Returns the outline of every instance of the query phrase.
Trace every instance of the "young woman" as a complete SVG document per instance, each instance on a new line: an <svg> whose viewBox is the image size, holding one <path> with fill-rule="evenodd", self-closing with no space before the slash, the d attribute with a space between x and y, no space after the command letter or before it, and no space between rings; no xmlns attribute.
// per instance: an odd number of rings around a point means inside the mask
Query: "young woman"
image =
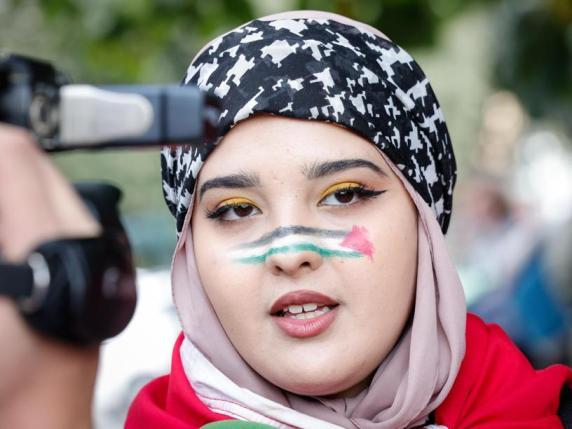
<svg viewBox="0 0 572 429"><path fill-rule="evenodd" d="M487 326L475 316L467 316L461 284L445 248L444 237L449 222L456 171L451 144L441 110L426 77L413 58L375 29L337 15L304 11L266 17L248 23L212 41L192 60L184 84L195 84L220 98L223 109L220 120L224 135L220 142L162 152L163 185L167 202L177 221L179 240L172 265L173 294L184 332L175 345L171 375L154 380L135 398L126 423L127 428L196 428L221 420L243 420L278 427L325 428L402 428L425 427L468 428L562 428L558 412L561 392L572 379L568 367L556 366L536 372L497 326Z"/></svg>

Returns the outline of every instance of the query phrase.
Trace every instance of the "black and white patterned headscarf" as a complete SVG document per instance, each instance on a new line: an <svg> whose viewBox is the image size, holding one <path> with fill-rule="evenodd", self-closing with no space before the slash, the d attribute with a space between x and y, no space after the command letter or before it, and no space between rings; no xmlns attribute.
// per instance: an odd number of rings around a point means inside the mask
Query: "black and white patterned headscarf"
<svg viewBox="0 0 572 429"><path fill-rule="evenodd" d="M392 42L364 29L327 19L277 19L268 21L254 20L214 40L191 62L184 80L185 85L193 84L220 98L222 109L220 123L223 134L240 121L260 112L300 118L334 122L350 129L369 140L385 153L402 172L435 213L443 232L447 231L452 207L452 193L456 177L456 166L450 139L441 109L425 74L409 54ZM181 232L200 168L215 146L206 144L192 147L166 148L162 153L163 190L169 208L177 220L177 232Z"/></svg>

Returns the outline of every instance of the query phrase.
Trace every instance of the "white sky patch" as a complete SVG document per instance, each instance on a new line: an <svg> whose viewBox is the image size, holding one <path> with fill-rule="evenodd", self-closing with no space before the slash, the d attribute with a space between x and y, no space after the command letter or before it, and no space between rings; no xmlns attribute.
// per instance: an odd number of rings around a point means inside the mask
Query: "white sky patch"
<svg viewBox="0 0 572 429"><path fill-rule="evenodd" d="M241 79L246 72L254 67L254 58L247 60L245 56L241 54L238 59L235 63L227 72L226 78L214 91L216 95L222 98L227 94L230 88L227 82L232 79L232 82L239 87Z"/></svg>
<svg viewBox="0 0 572 429"><path fill-rule="evenodd" d="M322 83L323 88L329 95L329 88L333 88L334 86L334 82L330 72L330 68L328 67L321 72L312 74L317 78L309 82L311 83L318 82Z"/></svg>
<svg viewBox="0 0 572 429"><path fill-rule="evenodd" d="M302 20L284 19L282 20L277 20L270 23L269 25L275 28L276 30L285 29L298 36L302 36L302 31L308 28Z"/></svg>
<svg viewBox="0 0 572 429"><path fill-rule="evenodd" d="M257 103L256 99L264 92L264 88L259 86L259 91L237 112L233 120L234 124L235 123L250 116L253 112L253 108L255 107Z"/></svg>
<svg viewBox="0 0 572 429"><path fill-rule="evenodd" d="M287 82L288 85L293 89L297 91L303 89L303 84L302 86L303 78L297 78L299 79L290 80L290 78Z"/></svg>
<svg viewBox="0 0 572 429"><path fill-rule="evenodd" d="M268 55L270 55L273 63L278 65L279 68L283 60L287 57L293 53L295 53L298 46L298 43L291 45L285 40L275 40L272 44L261 49L262 53L261 58L264 58Z"/></svg>
<svg viewBox="0 0 572 429"><path fill-rule="evenodd" d="M262 40L263 36L263 31L259 31L259 32L249 34L244 37L240 40L240 43L248 43L260 40Z"/></svg>
<svg viewBox="0 0 572 429"><path fill-rule="evenodd" d="M311 107L310 110L311 117L312 119L316 119L318 117L319 113L319 111L317 107Z"/></svg>
<svg viewBox="0 0 572 429"><path fill-rule="evenodd" d="M282 85L283 79L279 79L276 83L276 84L272 86L272 90L276 90L281 87L282 87Z"/></svg>

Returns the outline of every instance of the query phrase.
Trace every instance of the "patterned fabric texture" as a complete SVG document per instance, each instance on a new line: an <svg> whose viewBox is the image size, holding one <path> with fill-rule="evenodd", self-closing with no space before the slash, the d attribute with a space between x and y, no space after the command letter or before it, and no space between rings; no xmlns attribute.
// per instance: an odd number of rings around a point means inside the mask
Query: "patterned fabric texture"
<svg viewBox="0 0 572 429"><path fill-rule="evenodd" d="M279 19L268 21L254 20L212 41L189 66L183 85L196 85L219 98L222 108L219 123L222 135L239 122L259 112L338 123L357 133L374 144L393 161L435 213L444 233L448 228L452 204L452 193L456 178L456 164L446 124L438 102L425 74L409 54L392 42L360 28L327 19ZM163 149L161 156L164 195L170 210L177 219L177 230L180 234L194 190L198 172L216 143Z"/></svg>

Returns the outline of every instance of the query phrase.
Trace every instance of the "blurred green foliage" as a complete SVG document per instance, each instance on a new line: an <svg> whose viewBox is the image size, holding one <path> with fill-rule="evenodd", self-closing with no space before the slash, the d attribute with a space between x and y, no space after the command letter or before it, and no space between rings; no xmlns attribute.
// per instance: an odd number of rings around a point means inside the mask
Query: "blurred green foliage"
<svg viewBox="0 0 572 429"><path fill-rule="evenodd" d="M38 23L29 22L30 28L50 32L58 47L55 59L69 63L72 55L73 61L70 68L78 78L95 83L108 82L174 81L180 78L193 53L208 40L221 33L264 13L292 9L312 9L332 11L363 21L380 28L406 48L431 45L435 42L440 28L448 19L476 3L490 3L496 0L298 0L291 1L235 0L4 0L4 14L16 14L35 9L39 15Z"/></svg>
<svg viewBox="0 0 572 429"><path fill-rule="evenodd" d="M499 42L495 47L495 59L494 78L497 85L510 90L517 94L527 110L533 117L558 119L568 127L568 131L572 134L572 0L506 0L499 9L497 25Z"/></svg>

